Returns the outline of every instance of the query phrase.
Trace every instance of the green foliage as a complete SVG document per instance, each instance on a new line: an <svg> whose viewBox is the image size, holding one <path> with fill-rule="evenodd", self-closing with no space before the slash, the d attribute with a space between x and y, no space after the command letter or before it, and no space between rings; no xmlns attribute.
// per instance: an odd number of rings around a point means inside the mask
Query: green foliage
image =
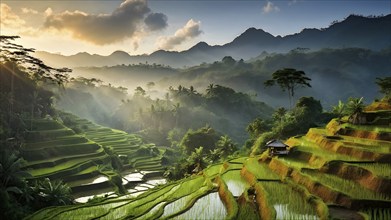
<svg viewBox="0 0 391 220"><path fill-rule="evenodd" d="M299 71L295 69L291 68L286 68L278 70L272 74L272 79L265 81L264 84L266 87L273 86L276 84L278 84L280 88L284 91L288 91L290 101L293 96L294 98L295 90L299 87L310 87L312 86L308 83L311 79L305 76L305 72L303 71Z"/></svg>
<svg viewBox="0 0 391 220"><path fill-rule="evenodd" d="M181 141L180 145L183 150L188 154L192 154L190 153L196 150L195 149L200 147L202 146L206 151L213 150L215 146L215 144L219 137L214 129L209 126L205 126L195 131L191 130L188 131L185 135Z"/></svg>
<svg viewBox="0 0 391 220"><path fill-rule="evenodd" d="M368 215L369 218L367 219L372 220L387 220L391 219L391 209L389 208L370 208L372 209L367 209L363 210L364 213Z"/></svg>
<svg viewBox="0 0 391 220"><path fill-rule="evenodd" d="M11 151L1 149L0 154L0 180L1 180L0 184L0 188L5 188L13 186L20 186L22 183L23 179L30 176L26 171L22 171L21 168L25 163L25 161L14 153L10 152Z"/></svg>
<svg viewBox="0 0 391 220"><path fill-rule="evenodd" d="M28 75L32 80L37 81L52 81L56 83L61 84L67 81L68 76L67 75L68 72L71 72L71 70L66 68L54 68L46 65L43 61L32 56L29 54L35 52L35 49L31 48L26 48L21 45L16 44L11 42L20 37L16 36L6 36L0 35L0 62L3 64L10 62L14 63L14 65L22 65L24 68L29 70Z"/></svg>
<svg viewBox="0 0 391 220"><path fill-rule="evenodd" d="M196 173L204 169L208 164L205 159L205 157L203 152L203 148L202 146L200 147L195 149L190 155L187 160L187 161L192 169L193 167L195 168L191 171Z"/></svg>
<svg viewBox="0 0 391 220"><path fill-rule="evenodd" d="M52 181L50 179L46 178L44 179L36 182L34 186L34 192L36 193L37 197L37 201L36 206L41 208L44 207L49 206L68 205L73 203L73 199L71 195L71 191L70 187L69 187L60 180L56 180Z"/></svg>
<svg viewBox="0 0 391 220"><path fill-rule="evenodd" d="M228 156L233 154L237 149L237 147L235 143L228 137L230 136L224 135L223 137L222 135L215 145L216 148L214 148L218 150L222 153L220 153L220 157L224 158L228 157Z"/></svg>
<svg viewBox="0 0 391 220"><path fill-rule="evenodd" d="M347 113L349 116L349 118L353 124L360 124L361 122L361 115L363 111L365 106L363 102L363 97L359 98L349 98L348 102L346 105L346 109Z"/></svg>
<svg viewBox="0 0 391 220"><path fill-rule="evenodd" d="M260 136L257 138L252 147L251 154L252 155L257 155L261 153L265 150L266 150L265 145L267 142L273 139L277 138L277 134L275 132L271 131L267 132L265 132Z"/></svg>
<svg viewBox="0 0 391 220"><path fill-rule="evenodd" d="M294 108L288 111L284 108L279 108L274 112L272 116L273 120L272 124L269 124L270 129L266 130L257 138L250 134L253 140L252 153L250 154L258 154L264 151L265 143L272 139L283 139L300 134L306 133L309 128L318 126L318 125L326 122L329 118L328 114L323 113L323 109L321 105L319 100L316 100L312 97L301 97L298 101ZM253 127L253 124L248 125Z"/></svg>
<svg viewBox="0 0 391 220"><path fill-rule="evenodd" d="M170 143L172 148L179 146L179 144L181 140L185 134L185 131L182 130L178 128L174 128L168 132L167 138Z"/></svg>
<svg viewBox="0 0 391 220"><path fill-rule="evenodd" d="M270 126L263 120L259 118L257 118L249 124L246 129L246 130L250 135L252 139L256 138L264 132L270 129Z"/></svg>
<svg viewBox="0 0 391 220"><path fill-rule="evenodd" d="M337 116L340 121L342 117L346 115L346 107L344 103L340 100L339 99L338 105L332 107L332 112L333 114L337 115Z"/></svg>
<svg viewBox="0 0 391 220"><path fill-rule="evenodd" d="M376 78L376 83L380 88L380 92L384 94L386 97L387 98L391 98L391 77L386 77L382 78Z"/></svg>
<svg viewBox="0 0 391 220"><path fill-rule="evenodd" d="M123 163L116 152L114 150L112 147L108 147L104 146L103 148L106 154L108 154L111 161L111 167L118 171L122 170L123 167Z"/></svg>

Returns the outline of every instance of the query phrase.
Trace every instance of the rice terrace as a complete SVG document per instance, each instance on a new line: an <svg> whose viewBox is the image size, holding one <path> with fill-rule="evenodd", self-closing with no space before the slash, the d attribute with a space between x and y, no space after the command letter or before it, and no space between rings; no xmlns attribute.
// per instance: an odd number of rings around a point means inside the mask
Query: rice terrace
<svg viewBox="0 0 391 220"><path fill-rule="evenodd" d="M103 1L17 1L5 0L1 2L0 75L0 219L15 220L77 219L163 219L316 220L391 220L391 1L337 1L173 1L133 0Z"/></svg>

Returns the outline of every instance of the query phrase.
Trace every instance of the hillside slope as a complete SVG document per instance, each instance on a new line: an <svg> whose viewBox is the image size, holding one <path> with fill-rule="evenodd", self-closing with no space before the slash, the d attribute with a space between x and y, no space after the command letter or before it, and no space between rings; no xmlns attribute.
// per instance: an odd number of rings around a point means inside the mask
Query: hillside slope
<svg viewBox="0 0 391 220"><path fill-rule="evenodd" d="M57 179L61 179L71 187L74 198L82 198L77 201L85 201L94 195L101 194L112 194L120 192L124 190L131 190L139 185L147 182L155 177L161 176L164 168L161 164L161 155L165 149L158 148L153 144L145 144L140 137L117 130L101 126L67 113L60 113L60 121L48 118L46 119L35 119L32 123L32 130L27 133L26 140L21 149L21 153L23 157L27 162L23 168L33 176L29 180L47 178L52 180ZM120 165L115 155L120 155L121 163ZM112 167L122 171L118 173ZM150 173L145 176L146 172Z"/></svg>
<svg viewBox="0 0 391 220"><path fill-rule="evenodd" d="M44 209L32 215L26 219L66 219L72 216L83 215L101 219L135 219L162 218L193 219L197 218L210 219L222 218L233 219L325 219L335 218L340 219L350 218L357 219L390 219L391 215L391 131L389 126L391 122L391 108L365 113L366 125L353 125L347 122L340 122L333 120L324 128L310 129L306 136L290 138L286 143L293 148L288 156L268 158L267 153L259 156L232 159L220 164L211 165L203 171L188 178L157 187L137 196L131 194L116 198L110 198L98 203Z"/></svg>

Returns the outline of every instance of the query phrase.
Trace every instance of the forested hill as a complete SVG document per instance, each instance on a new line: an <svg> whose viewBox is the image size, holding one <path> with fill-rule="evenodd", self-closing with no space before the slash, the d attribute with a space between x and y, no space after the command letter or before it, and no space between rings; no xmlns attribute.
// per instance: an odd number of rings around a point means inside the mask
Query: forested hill
<svg viewBox="0 0 391 220"><path fill-rule="evenodd" d="M375 50L379 50L391 46L390 38L391 32L391 13L390 15L379 17L366 17L355 15L348 16L345 20L332 22L328 28L314 29L305 28L300 33L284 36L274 36L261 29L249 28L228 44L211 46L204 42L201 42L189 49L181 52L160 50L148 55L142 55L132 56L123 51L117 51L108 56L103 56L95 54L80 53L70 56L65 56L57 54L52 54L44 52L38 52L36 56L52 66L66 66L71 68L83 66L110 66L124 64L152 63L169 65L175 67L192 66L201 64L203 62L212 62L220 59L228 54L236 59L249 59L258 55L264 51L269 52L287 52L295 48L309 48L313 50L317 50L323 48L336 48L357 47Z"/></svg>
<svg viewBox="0 0 391 220"><path fill-rule="evenodd" d="M171 84L174 82L184 85L189 85L200 86L206 83L217 83L228 86L240 91L252 93L257 93L258 99L274 106L286 106L288 102L288 95L283 92L277 87L272 87L266 88L263 84L266 80L270 78L272 73L279 69L287 67L303 70L311 79L312 88L304 88L297 91L296 97L307 96L312 96L320 100L326 109L335 104L340 100L345 100L349 97L359 97L363 96L365 100L372 100L379 97L378 89L375 83L376 78L388 76L391 72L391 50L390 48L379 51L372 51L367 49L353 48L346 48L342 49L324 49L313 52L298 50L294 50L285 54L263 54L263 56L248 63L241 60L235 60L230 57L225 57L222 61L211 64L205 64L183 70L183 73L165 80L163 84Z"/></svg>

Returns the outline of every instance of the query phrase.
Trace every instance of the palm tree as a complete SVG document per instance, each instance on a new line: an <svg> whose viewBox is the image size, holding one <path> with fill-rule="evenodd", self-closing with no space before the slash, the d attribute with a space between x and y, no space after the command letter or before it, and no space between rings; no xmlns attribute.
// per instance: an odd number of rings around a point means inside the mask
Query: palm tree
<svg viewBox="0 0 391 220"><path fill-rule="evenodd" d="M49 177L44 179L36 183L35 190L38 194L40 198L46 205L52 205L50 206L61 205L66 205L71 204L73 203L73 199L71 195L71 191L70 187L65 184L60 180L50 181Z"/></svg>
<svg viewBox="0 0 391 220"><path fill-rule="evenodd" d="M194 149L196 150L192 152L190 156L187 160L191 167L194 167L193 172L195 173L199 172L207 166L207 162L205 160L203 153L203 148L201 145L201 147Z"/></svg>
<svg viewBox="0 0 391 220"><path fill-rule="evenodd" d="M31 176L28 172L21 170L21 168L24 162L22 158L15 156L17 155L8 151L3 151L1 152L0 161L0 179L1 179L0 183L0 187L3 188L7 188L7 187L19 185L24 178L27 177Z"/></svg>
<svg viewBox="0 0 391 220"><path fill-rule="evenodd" d="M363 119L361 116L364 109L363 97L359 98L350 98L347 104L347 111L349 115L349 121L354 124L361 124Z"/></svg>
<svg viewBox="0 0 391 220"><path fill-rule="evenodd" d="M178 123L180 116L180 103L178 103L172 106L175 108L172 109L173 115L175 119L175 127L179 126L178 125Z"/></svg>
<svg viewBox="0 0 391 220"><path fill-rule="evenodd" d="M339 99L338 105L334 106L333 105L332 113L336 114L338 116L338 120L340 121L342 117L343 117L346 112L346 107L344 103L340 100Z"/></svg>
<svg viewBox="0 0 391 220"><path fill-rule="evenodd" d="M236 144L228 137L230 136L225 135L223 137L222 135L218 141L217 141L216 145L217 149L220 149L221 151L221 155L222 157L226 157L231 154L235 152L236 148Z"/></svg>
<svg viewBox="0 0 391 220"><path fill-rule="evenodd" d="M212 94L215 87L214 84L209 84L206 90L207 95L211 95Z"/></svg>
<svg viewBox="0 0 391 220"><path fill-rule="evenodd" d="M282 121L284 117L287 112L287 109L283 108L285 107L281 107L279 108L273 113L272 118L276 121L282 122Z"/></svg>

